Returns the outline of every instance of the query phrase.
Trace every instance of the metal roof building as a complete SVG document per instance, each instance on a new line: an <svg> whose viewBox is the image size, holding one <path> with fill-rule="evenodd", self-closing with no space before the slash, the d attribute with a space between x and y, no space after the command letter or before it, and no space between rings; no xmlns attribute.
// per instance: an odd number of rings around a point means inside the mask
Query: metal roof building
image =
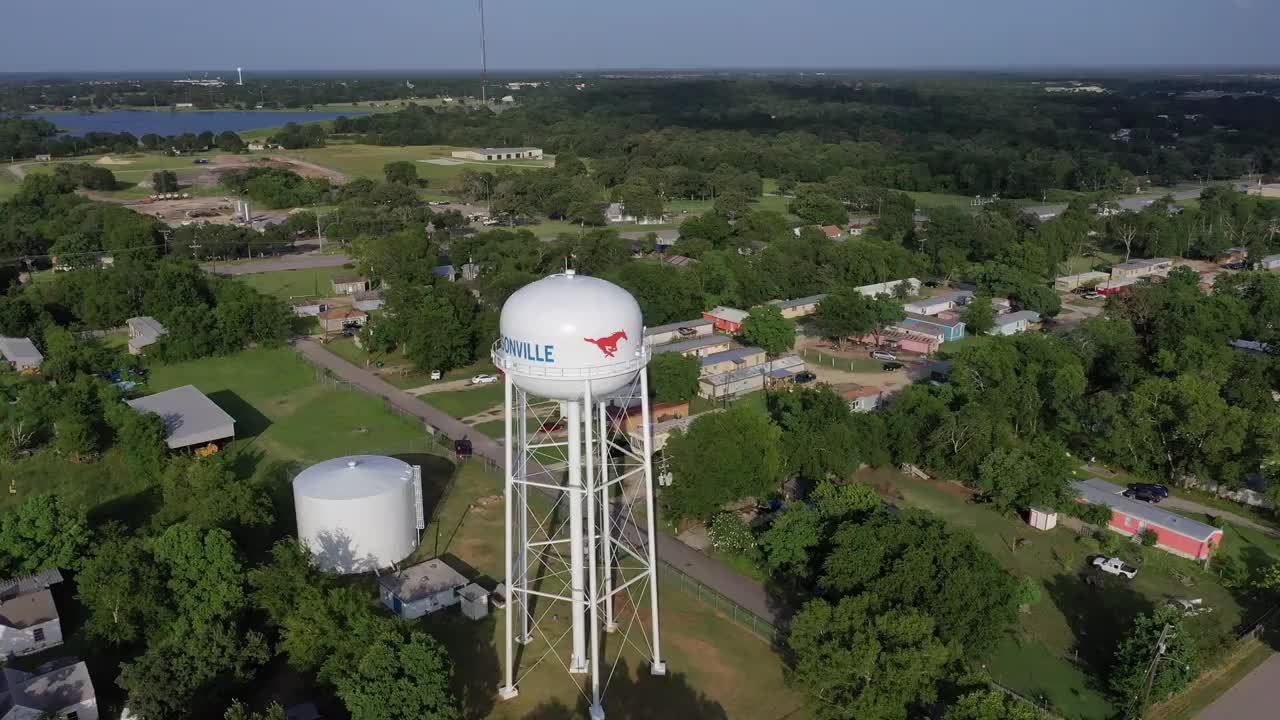
<svg viewBox="0 0 1280 720"><path fill-rule="evenodd" d="M1092 478L1071 483L1079 499L1085 502L1110 507L1113 513L1109 526L1113 531L1132 536L1149 529L1156 531L1158 539L1156 546L1174 554L1193 559L1204 559L1221 543L1223 535L1222 530L1146 503L1124 497L1123 488L1100 479Z"/></svg>
<svg viewBox="0 0 1280 720"><path fill-rule="evenodd" d="M683 354L693 354L705 358L709 353L713 353L729 351L730 341L728 337L713 335L703 336L662 345L656 345L652 347L652 354L658 354L672 352Z"/></svg>
<svg viewBox="0 0 1280 720"><path fill-rule="evenodd" d="M459 591L467 587L469 583L463 575L440 559L436 558L379 578L380 596L384 604L398 615L411 619L419 617L456 604L460 601Z"/></svg>
<svg viewBox="0 0 1280 720"><path fill-rule="evenodd" d="M0 354L14 369L19 371L39 368L43 361L43 356L29 338L0 337Z"/></svg>
<svg viewBox="0 0 1280 720"><path fill-rule="evenodd" d="M137 411L155 413L163 419L165 425L166 443L171 450L216 442L234 438L234 419L191 384L125 402Z"/></svg>
<svg viewBox="0 0 1280 720"><path fill-rule="evenodd" d="M157 342L160 337L168 333L167 329L153 317L147 316L139 316L126 320L129 336L128 347L130 354L141 354L144 348Z"/></svg>

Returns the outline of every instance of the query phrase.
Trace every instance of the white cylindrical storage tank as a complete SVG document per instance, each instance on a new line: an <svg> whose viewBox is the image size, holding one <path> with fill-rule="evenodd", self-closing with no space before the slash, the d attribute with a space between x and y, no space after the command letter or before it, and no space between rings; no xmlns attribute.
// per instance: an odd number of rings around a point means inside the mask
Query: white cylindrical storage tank
<svg viewBox="0 0 1280 720"><path fill-rule="evenodd" d="M372 571L403 560L415 550L417 542L417 498L414 467L395 458L371 455L356 455L323 461L304 470L292 482L299 539L307 546L320 569L346 574Z"/></svg>
<svg viewBox="0 0 1280 720"><path fill-rule="evenodd" d="M541 279L522 288L510 296L503 307L500 320L501 337L494 347L493 358L496 366L512 377L514 384L532 395L568 401L581 399L586 380L591 380L592 396L601 397L618 390L634 380L647 361L648 353L643 341L643 321L638 303L625 289L602 279L577 275L570 271Z"/></svg>

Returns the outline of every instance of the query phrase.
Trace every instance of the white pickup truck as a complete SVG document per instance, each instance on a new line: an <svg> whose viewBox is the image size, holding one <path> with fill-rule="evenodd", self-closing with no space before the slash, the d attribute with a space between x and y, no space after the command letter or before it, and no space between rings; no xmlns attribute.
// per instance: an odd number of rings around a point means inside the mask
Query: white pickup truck
<svg viewBox="0 0 1280 720"><path fill-rule="evenodd" d="M1093 559L1092 564L1103 571L1110 574L1122 576L1128 579L1133 579L1138 572L1138 569L1125 563L1119 557L1110 557L1098 556Z"/></svg>

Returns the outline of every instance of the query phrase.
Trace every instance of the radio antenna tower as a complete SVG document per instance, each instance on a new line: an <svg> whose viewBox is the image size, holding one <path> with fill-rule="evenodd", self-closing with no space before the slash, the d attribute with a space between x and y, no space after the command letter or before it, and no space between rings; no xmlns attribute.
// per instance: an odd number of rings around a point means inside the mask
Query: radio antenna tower
<svg viewBox="0 0 1280 720"><path fill-rule="evenodd" d="M243 81L242 68L237 67L237 86L243 86Z"/></svg>
<svg viewBox="0 0 1280 720"><path fill-rule="evenodd" d="M484 0L478 0L480 17L481 37L482 73L481 74L481 92L482 104L487 105L486 82L487 84L487 59L486 40L485 23Z"/></svg>

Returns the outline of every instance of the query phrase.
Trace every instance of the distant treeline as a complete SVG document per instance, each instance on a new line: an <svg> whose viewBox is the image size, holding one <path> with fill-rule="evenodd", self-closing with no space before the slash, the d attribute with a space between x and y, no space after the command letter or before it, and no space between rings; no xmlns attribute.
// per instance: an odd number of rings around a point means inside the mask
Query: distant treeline
<svg viewBox="0 0 1280 720"><path fill-rule="evenodd" d="M61 135L55 124L43 119L9 118L0 120L0 159L26 159L46 154L56 158L80 155L97 152L135 152L141 148L149 150L175 150L186 152L214 148L229 152L237 152L245 149L246 143L236 132L226 131L216 135L212 131L166 136L150 133L140 138L130 133L89 132L82 136Z"/></svg>
<svg viewBox="0 0 1280 720"><path fill-rule="evenodd" d="M1146 87L1112 94L1050 94L1021 82L967 82L894 85L733 79L680 81L618 81L598 84L584 91L552 89L502 113L459 113L423 107L335 121L333 130L379 145L541 146L548 151L592 158L592 173L610 187L644 171L709 173L720 167L796 183L828 182L837 177L858 186L1036 199L1056 187L1087 191L1129 189L1140 174L1163 184L1199 178L1225 179L1251 172L1280 173L1280 103L1265 95L1193 100Z"/></svg>

